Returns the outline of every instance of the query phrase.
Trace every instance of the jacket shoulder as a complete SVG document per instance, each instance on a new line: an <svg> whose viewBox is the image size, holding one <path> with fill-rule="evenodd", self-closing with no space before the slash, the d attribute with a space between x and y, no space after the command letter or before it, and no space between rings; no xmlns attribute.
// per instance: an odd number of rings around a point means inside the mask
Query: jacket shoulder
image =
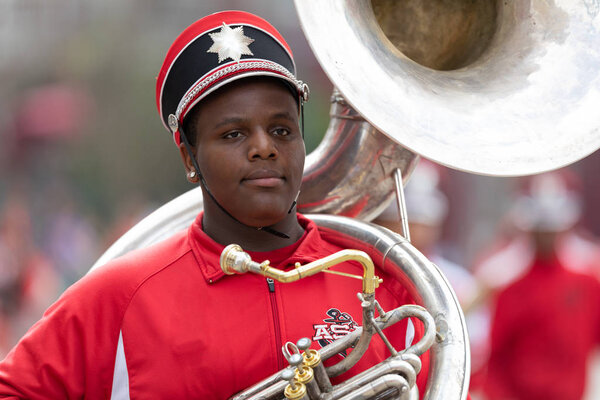
<svg viewBox="0 0 600 400"><path fill-rule="evenodd" d="M168 267L191 251L188 241L187 231L182 231L165 240L144 248L134 250L92 270L73 286L74 290L78 290L78 286L85 286L85 290L108 288L117 289L125 292L133 290L148 278Z"/></svg>

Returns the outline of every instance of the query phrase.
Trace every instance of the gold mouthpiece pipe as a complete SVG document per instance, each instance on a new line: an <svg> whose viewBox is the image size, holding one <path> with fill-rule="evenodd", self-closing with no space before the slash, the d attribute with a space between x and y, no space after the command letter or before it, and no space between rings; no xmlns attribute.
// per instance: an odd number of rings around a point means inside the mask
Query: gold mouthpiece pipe
<svg viewBox="0 0 600 400"><path fill-rule="evenodd" d="M253 262L247 252L244 252L240 246L235 244L231 244L224 249L221 255L220 262L222 270L228 275L245 273L250 271L276 280L284 283L293 282L320 272L340 263L347 261L358 261L363 267L363 293L368 294L372 294L378 286L380 282L379 278L374 275L375 270L374 265L370 257L363 251L348 249L340 251L323 258L304 265L298 266L294 269L289 271L283 271L270 266L268 261L261 263Z"/></svg>

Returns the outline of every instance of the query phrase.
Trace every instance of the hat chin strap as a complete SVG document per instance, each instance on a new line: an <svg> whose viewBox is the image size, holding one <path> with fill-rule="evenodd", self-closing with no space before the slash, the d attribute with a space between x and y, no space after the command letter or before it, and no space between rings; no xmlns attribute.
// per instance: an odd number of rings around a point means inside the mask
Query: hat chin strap
<svg viewBox="0 0 600 400"><path fill-rule="evenodd" d="M196 159L193 154L190 144L185 133L182 128L181 124L179 124L180 139L183 141L185 147L199 176L201 184L212 200L223 212L233 220L240 224L260 231L261 230L284 239L290 239L290 236L269 226L261 227L251 227L241 222L227 211L216 199L208 187ZM298 193L289 210L288 214L292 212L297 203Z"/></svg>

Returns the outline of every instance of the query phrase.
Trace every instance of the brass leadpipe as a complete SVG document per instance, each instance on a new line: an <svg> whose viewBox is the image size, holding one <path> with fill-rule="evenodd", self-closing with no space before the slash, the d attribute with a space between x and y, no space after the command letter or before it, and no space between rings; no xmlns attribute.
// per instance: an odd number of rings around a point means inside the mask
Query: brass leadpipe
<svg viewBox="0 0 600 400"><path fill-rule="evenodd" d="M362 290L364 295L373 295L381 280L375 274L375 267L370 257L363 251L348 249L340 251L323 258L304 265L296 264L296 268L289 271L283 271L277 268L270 266L268 260L261 263L253 261L248 254L237 244L230 244L223 250L220 260L221 267L224 273L230 275L251 272L285 283L294 282L303 278L314 275L320 272L336 272L334 271L326 271L331 267L346 261L357 261L363 266L363 276L362 278L363 286Z"/></svg>

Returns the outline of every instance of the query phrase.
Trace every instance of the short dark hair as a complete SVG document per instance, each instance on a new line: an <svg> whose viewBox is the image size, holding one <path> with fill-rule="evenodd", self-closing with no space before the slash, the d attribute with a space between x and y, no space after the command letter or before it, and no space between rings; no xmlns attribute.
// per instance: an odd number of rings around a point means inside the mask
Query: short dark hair
<svg viewBox="0 0 600 400"><path fill-rule="evenodd" d="M199 112L200 107L197 104L189 113L186 117L183 122L183 132L180 132L180 134L185 135L190 145L194 147L196 146L197 138L197 131L196 129Z"/></svg>

